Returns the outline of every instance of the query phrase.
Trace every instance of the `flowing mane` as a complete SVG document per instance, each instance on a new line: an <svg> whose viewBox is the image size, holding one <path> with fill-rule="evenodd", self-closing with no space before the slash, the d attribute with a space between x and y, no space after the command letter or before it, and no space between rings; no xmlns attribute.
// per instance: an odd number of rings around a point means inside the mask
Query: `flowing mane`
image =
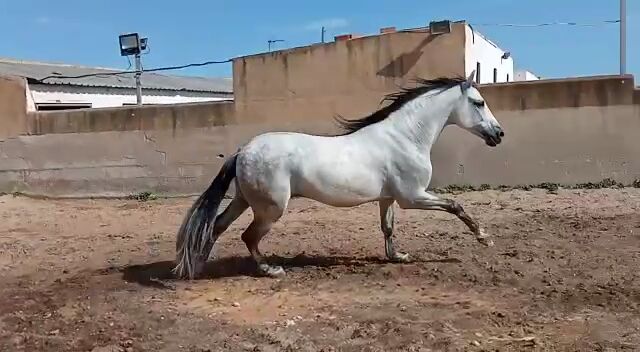
<svg viewBox="0 0 640 352"><path fill-rule="evenodd" d="M406 103L416 98L421 95L433 90L443 88L447 89L467 81L462 77L439 77L441 78L429 79L416 78L417 87L411 88L402 88L400 91L386 95L381 102L390 101L390 104L385 106L369 115L359 119L350 120L338 115L335 119L339 126L345 131L344 135L353 133L363 128L374 124L384 120L394 112L398 110Z"/></svg>

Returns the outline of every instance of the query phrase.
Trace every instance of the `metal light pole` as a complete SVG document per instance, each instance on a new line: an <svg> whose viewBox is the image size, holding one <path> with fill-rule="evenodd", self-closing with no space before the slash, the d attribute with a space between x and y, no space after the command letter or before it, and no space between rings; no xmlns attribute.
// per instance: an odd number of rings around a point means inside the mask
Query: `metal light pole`
<svg viewBox="0 0 640 352"><path fill-rule="evenodd" d="M123 34L119 36L120 50L121 56L127 56L134 55L135 59L135 68L136 102L138 106L142 106L142 93L141 76L143 72L141 61L141 57L142 51L147 49L148 38L140 38L138 33L131 33L127 34Z"/></svg>
<svg viewBox="0 0 640 352"><path fill-rule="evenodd" d="M627 25L626 6L626 0L620 0L620 74L622 75L626 74L626 56L627 58L626 49L626 29Z"/></svg>
<svg viewBox="0 0 640 352"><path fill-rule="evenodd" d="M139 53L135 55L135 61L136 71L135 75L136 93L136 101L138 106L142 106L142 93L141 76L142 72L141 57L140 53Z"/></svg>

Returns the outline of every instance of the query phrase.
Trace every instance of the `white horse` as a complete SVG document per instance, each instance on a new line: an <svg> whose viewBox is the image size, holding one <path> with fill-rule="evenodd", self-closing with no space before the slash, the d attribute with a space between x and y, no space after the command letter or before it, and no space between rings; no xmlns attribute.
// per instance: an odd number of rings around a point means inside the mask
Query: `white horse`
<svg viewBox="0 0 640 352"><path fill-rule="evenodd" d="M209 187L195 202L186 215L177 235L177 264L173 272L179 277L192 279L200 274L217 238L250 206L255 218L241 236L257 265L258 273L268 276L284 275L282 267L269 265L262 256L258 247L260 241L284 213L290 199L294 197L304 197L337 207L350 207L374 201L379 201L381 226L384 235L386 256L393 261L408 262L409 255L395 251L392 237L394 217L393 207L394 201L403 209L417 209L445 211L455 215L467 225L480 243L490 246L494 244L475 221L469 217L457 202L426 192L432 177L431 149L445 126L454 124L483 139L487 145L494 147L501 142L504 132L473 83L474 72L467 78L442 78L431 80L419 80L417 88L407 88L386 97L391 103L370 115L358 120L338 120L347 133L336 136L320 136L290 132L267 133L256 136L227 160ZM218 208L234 178L236 187L235 196L225 210L218 215Z"/></svg>

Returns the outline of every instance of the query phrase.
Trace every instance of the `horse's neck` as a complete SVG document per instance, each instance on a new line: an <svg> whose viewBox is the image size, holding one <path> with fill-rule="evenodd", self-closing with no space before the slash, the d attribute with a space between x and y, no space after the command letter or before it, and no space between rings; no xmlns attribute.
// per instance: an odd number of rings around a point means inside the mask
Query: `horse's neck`
<svg viewBox="0 0 640 352"><path fill-rule="evenodd" d="M459 98L460 94L459 89L450 89L437 93L431 92L417 98L405 104L402 108L395 112L385 121L387 126L379 126L388 129L388 133L394 135L396 140L402 140L403 137L407 144L415 145L418 149L428 152L431 150L431 146L435 143L447 123L455 102Z"/></svg>

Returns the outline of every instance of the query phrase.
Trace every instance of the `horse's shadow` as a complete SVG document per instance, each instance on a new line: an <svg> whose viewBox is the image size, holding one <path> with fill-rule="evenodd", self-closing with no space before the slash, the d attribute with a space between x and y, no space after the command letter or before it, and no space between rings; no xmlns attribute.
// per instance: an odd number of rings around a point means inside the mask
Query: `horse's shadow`
<svg viewBox="0 0 640 352"><path fill-rule="evenodd" d="M356 258L337 256L311 256L304 254L289 258L274 255L266 258L270 264L281 266L286 269L300 268L308 266L321 267L346 266L362 266L368 264L379 264L387 262L377 257ZM175 267L175 261L161 261L153 263L140 265L134 265L123 268L123 280L130 282L135 282L142 285L163 288L170 286L167 281L177 280L171 270ZM232 277L247 276L257 276L256 265L251 257L239 257L226 257L208 261L205 265L205 270L197 280L207 280Z"/></svg>
<svg viewBox="0 0 640 352"><path fill-rule="evenodd" d="M282 266L285 270L293 268L314 267L326 268L340 266L360 267L373 264L389 264L388 260L377 257L368 257L360 258L341 256L313 256L302 254L291 258L272 255L266 259L270 264ZM173 288L172 282L177 279L172 272L175 265L175 261L162 261L154 263L128 266L122 269L123 279L128 282L134 282L144 286L160 288ZM256 265L251 257L239 257L235 256L211 260L206 263L204 272L195 280L206 280L244 276L257 277ZM460 262L454 258L446 258L444 259L420 261L424 262L436 262L451 263Z"/></svg>

